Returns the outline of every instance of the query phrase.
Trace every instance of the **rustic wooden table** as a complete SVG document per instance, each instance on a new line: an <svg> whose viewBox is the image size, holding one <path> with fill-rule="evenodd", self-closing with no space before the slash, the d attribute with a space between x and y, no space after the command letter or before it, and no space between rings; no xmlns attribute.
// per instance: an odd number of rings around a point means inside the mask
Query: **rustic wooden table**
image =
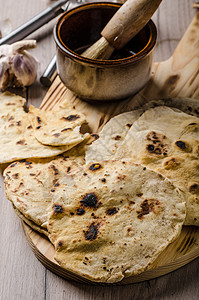
<svg viewBox="0 0 199 300"><path fill-rule="evenodd" d="M85 299L105 299L110 300L125 299L199 299L199 286L198 282L199 276L199 258L180 269L167 275L146 282L124 286L103 287L80 284L73 282L69 282L60 278L49 271L36 259L24 236L20 220L15 214L9 201L5 198L4 191L4 183L1 175L0 183L1 203L0 216L0 255L1 259L0 270L0 299L4 300L41 299L55 300L68 299L66 300ZM170 57L194 15L194 11L191 0L167 0L162 3L159 9L153 18L158 28L158 39L155 56L155 61L161 61ZM33 86L24 91L14 91L26 97L28 103L38 107L47 91L39 82L39 78L42 73L55 52L55 46L52 34L52 30L55 20L54 20L30 36L38 41L38 47L33 52L37 57L40 62L37 80ZM19 0L15 1L11 0L0 0L1 8L1 14L0 19L10 18L13 29L17 27L47 7L50 3L46 0Z"/></svg>

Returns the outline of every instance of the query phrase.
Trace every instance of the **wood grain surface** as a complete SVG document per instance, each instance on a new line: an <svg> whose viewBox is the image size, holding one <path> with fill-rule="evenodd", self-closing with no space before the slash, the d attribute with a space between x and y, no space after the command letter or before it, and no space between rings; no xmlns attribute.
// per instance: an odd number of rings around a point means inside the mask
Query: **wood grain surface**
<svg viewBox="0 0 199 300"><path fill-rule="evenodd" d="M105 299L109 300L128 299L199 299L199 288L198 281L199 273L198 269L199 263L198 259L178 270L162 277L141 283L132 284L127 286L101 287L93 286L66 281L55 275L43 267L43 265L36 259L23 234L21 223L13 211L11 205L6 199L4 193L4 185L1 177L0 186L1 193L0 228L0 241L1 245L0 250L1 259L0 276L0 298L5 300L20 299L62 299L76 300L83 299ZM156 49L155 60L160 61L168 59L172 54L174 50L193 17L195 12L192 8L192 1L188 0L167 0L162 3L159 9L153 18L158 28L158 41ZM37 81L30 89L23 91L15 91L27 97L28 105L32 104L39 107L44 96L48 91L39 84L39 76L43 71L48 62L54 53L55 48L51 32L54 22L49 23L45 27L30 36L38 40L38 48L33 51L40 61L40 68ZM47 0L22 0L14 1L10 0L4 1L0 0L1 8L1 19L9 17L14 27L15 28L40 11L45 8L48 4Z"/></svg>

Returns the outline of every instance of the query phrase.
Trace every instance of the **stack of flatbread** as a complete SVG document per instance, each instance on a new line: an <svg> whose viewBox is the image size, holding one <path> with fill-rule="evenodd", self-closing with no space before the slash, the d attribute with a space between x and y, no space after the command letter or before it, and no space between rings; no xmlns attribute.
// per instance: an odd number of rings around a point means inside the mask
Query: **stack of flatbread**
<svg viewBox="0 0 199 300"><path fill-rule="evenodd" d="M29 113L26 113L24 108L25 100L21 97L7 92L0 95L0 138L1 142L0 155L0 164L6 163L21 159L30 158L52 157L52 156L60 154L72 148L84 140L87 136L86 134L82 134L80 130L81 125L86 122L85 117L67 105L61 105L54 111L42 111L31 106Z"/></svg>
<svg viewBox="0 0 199 300"><path fill-rule="evenodd" d="M12 162L7 168L5 172L6 176L5 180L7 197L11 200L16 213L33 228L48 236L47 227L47 208L51 200L49 192L57 180L66 173L72 170L84 161L84 148L88 138L88 134L81 134L81 125L86 123L85 117L68 105L59 105L57 109L53 111L42 111L31 106L28 113L24 110L25 99L7 92L0 95L0 135L1 139L0 160L1 164Z"/></svg>
<svg viewBox="0 0 199 300"><path fill-rule="evenodd" d="M154 101L138 110L127 112L112 118L91 143L87 134L82 134L80 127L86 122L85 117L66 104L53 111L44 112L31 106L28 114L22 108L24 100L9 94L3 94L1 121L1 135L8 131L7 142L3 141L3 149L12 146L6 153L0 151L0 163L13 161L4 171L5 184L7 197L12 203L16 213L32 228L46 235L55 247L55 258L62 267L92 281L113 283L120 281L125 277L135 275L147 270L164 249L179 236L183 224L199 226L199 188L198 175L199 131L198 106L197 101L189 99ZM24 143L16 143L22 139Z"/></svg>

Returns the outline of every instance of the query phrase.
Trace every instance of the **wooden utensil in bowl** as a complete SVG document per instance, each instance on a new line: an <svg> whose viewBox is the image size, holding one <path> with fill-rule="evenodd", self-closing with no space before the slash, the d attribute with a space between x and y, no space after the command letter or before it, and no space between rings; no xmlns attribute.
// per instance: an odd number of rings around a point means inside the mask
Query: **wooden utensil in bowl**
<svg viewBox="0 0 199 300"><path fill-rule="evenodd" d="M82 56L93 59L108 59L111 55L115 49L119 50L139 32L148 22L159 6L162 0L127 0L121 7L114 15L102 31L101 33L102 37L94 44L85 51L83 52Z"/></svg>

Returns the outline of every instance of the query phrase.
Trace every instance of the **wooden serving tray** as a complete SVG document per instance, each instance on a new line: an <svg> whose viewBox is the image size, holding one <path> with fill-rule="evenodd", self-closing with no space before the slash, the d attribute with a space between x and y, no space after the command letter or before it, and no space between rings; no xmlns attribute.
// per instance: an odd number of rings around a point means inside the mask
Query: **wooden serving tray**
<svg viewBox="0 0 199 300"><path fill-rule="evenodd" d="M107 121L112 117L122 112L128 111L153 99L171 98L178 97L199 99L199 11L197 13L187 30L172 56L166 61L154 64L152 72L152 77L144 89L132 98L127 100L109 103L88 103L80 100L62 84L58 76L57 77L47 93L41 105L41 109L47 110L51 110L59 103L63 101L70 101L75 108L85 114L92 132L99 132ZM166 274L183 266L199 256L199 227L185 226L180 235L176 241L169 245L153 264L149 270L139 275L123 279L119 284L127 284L151 279ZM92 282L84 278L71 273L59 266L53 258L55 251L53 246L46 237L32 230L29 226L22 222L26 238L36 256L45 267L63 278L77 280L81 282Z"/></svg>

